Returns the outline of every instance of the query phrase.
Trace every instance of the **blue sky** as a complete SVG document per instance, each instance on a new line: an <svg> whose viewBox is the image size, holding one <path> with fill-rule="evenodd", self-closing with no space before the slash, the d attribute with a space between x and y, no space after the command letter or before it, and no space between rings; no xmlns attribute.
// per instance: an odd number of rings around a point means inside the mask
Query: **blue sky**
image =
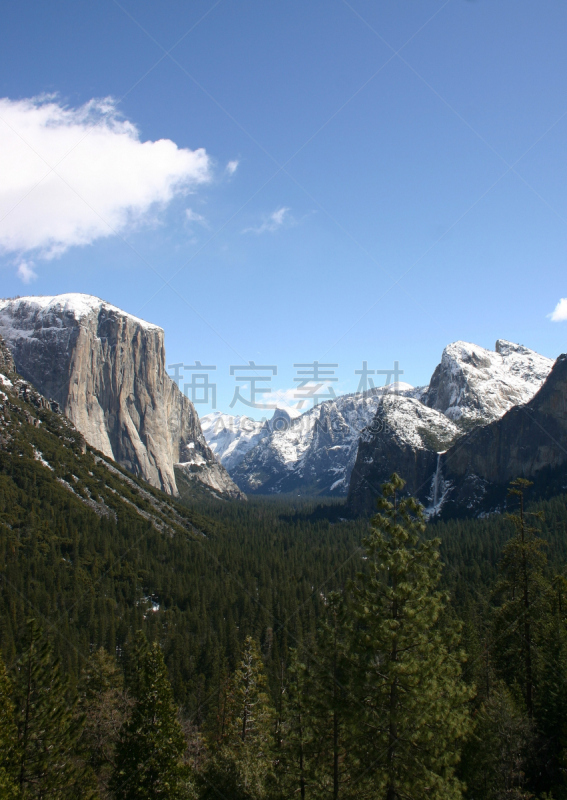
<svg viewBox="0 0 567 800"><path fill-rule="evenodd" d="M553 358L566 349L567 322L553 322L548 316L567 293L567 147L567 7L554 0L376 2L369 0L233 0L177 2L4 0L0 30L0 133L8 144L0 155L0 174L9 175L0 191L0 264L3 296L79 291L94 294L164 327L168 362L216 364L217 408L228 411L236 383L228 368L251 361L279 367L271 388L284 391L294 387L294 362L337 362L335 392L354 391L363 359L374 369L389 369L397 359L408 383L426 384L447 342L462 339L492 348L497 337L521 342ZM239 402L232 413L252 412Z"/></svg>

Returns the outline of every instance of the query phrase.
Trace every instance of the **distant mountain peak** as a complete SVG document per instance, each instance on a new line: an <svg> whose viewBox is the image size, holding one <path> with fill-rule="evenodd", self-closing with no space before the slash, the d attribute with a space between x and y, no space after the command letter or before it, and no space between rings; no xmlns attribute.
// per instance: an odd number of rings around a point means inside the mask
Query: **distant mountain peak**
<svg viewBox="0 0 567 800"><path fill-rule="evenodd" d="M440 363L434 371L429 386L422 399L426 405L439 411L455 421L477 424L485 424L500 417L513 406L528 402L539 389L553 366L553 361L524 346L499 339L494 351L463 341L453 342L444 349Z"/></svg>

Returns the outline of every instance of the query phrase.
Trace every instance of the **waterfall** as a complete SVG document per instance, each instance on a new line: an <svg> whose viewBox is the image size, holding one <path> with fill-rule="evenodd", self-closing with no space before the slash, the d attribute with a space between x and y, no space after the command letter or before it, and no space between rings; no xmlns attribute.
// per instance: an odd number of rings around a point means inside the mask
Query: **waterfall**
<svg viewBox="0 0 567 800"><path fill-rule="evenodd" d="M437 460L436 471L433 478L432 489L432 502L433 510L437 508L439 501L439 495L440 485L442 481L441 468L441 453L437 453Z"/></svg>
<svg viewBox="0 0 567 800"><path fill-rule="evenodd" d="M441 458L446 451L437 452L437 461L435 473L432 479L430 497L430 504L425 510L426 515L429 517L435 516L439 511L445 496L447 487L442 475Z"/></svg>

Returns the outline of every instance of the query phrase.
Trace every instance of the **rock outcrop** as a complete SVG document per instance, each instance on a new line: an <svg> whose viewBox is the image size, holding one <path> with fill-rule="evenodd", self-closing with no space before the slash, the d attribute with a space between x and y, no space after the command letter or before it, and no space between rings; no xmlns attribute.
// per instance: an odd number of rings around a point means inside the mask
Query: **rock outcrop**
<svg viewBox="0 0 567 800"><path fill-rule="evenodd" d="M174 465L179 464L195 478L226 496L243 497L241 493L206 445L194 407L167 374L163 330L92 296L79 294L66 294L53 297L29 297L0 301L0 332L9 347L19 373L44 395L59 402L62 410L91 445L155 486L171 494L177 494Z"/></svg>
<svg viewBox="0 0 567 800"><path fill-rule="evenodd" d="M13 358L9 349L0 335L0 374L6 375L15 372L15 364Z"/></svg>
<svg viewBox="0 0 567 800"><path fill-rule="evenodd" d="M444 485L444 501L440 510L446 516L485 513L500 508L504 503L509 482L520 476L540 484L545 483L549 486L559 480L558 490L564 490L567 464L567 355L562 355L557 360L549 376L537 394L526 404L513 407L500 419L486 426L471 431L440 457L439 469ZM541 491L547 487L540 485Z"/></svg>
<svg viewBox="0 0 567 800"><path fill-rule="evenodd" d="M436 471L438 452L447 449L463 432L442 413L426 406L417 399L398 396L385 396L382 401L372 422L362 433L350 482L347 504L352 513L358 514L375 511L376 499L380 493L382 484L387 481L394 471L406 480L407 491L420 500L425 506L430 507L435 503L431 477Z"/></svg>

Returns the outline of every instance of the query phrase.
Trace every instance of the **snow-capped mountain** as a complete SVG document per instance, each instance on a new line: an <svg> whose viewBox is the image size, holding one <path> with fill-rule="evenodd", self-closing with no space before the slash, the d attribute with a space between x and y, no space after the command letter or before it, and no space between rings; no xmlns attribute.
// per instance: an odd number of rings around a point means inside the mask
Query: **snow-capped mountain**
<svg viewBox="0 0 567 800"><path fill-rule="evenodd" d="M405 476L411 489L410 473L418 477L426 470L432 470L425 487L419 483L420 495L427 505L437 462L437 453L446 449L461 435L477 425L485 425L499 418L515 405L528 402L539 389L551 369L553 362L529 349L500 339L493 351L462 341L447 346L427 388L413 389L406 385L397 387L398 392L375 390L365 395L348 395L325 402L295 419L288 430L262 435L237 464L229 467L232 477L243 490L250 493L269 493L290 492L306 494L345 495L351 486L349 497L358 509L372 506L381 485L395 469Z"/></svg>
<svg viewBox="0 0 567 800"><path fill-rule="evenodd" d="M438 499L438 511L449 516L485 513L505 508L509 482L520 476L534 482L533 496L565 492L567 477L567 416L565 399L567 395L567 355L560 355L555 363L552 370L540 389L528 403L512 407L505 415L486 426L478 427L463 436L458 443L439 456L436 475L442 491Z"/></svg>
<svg viewBox="0 0 567 800"><path fill-rule="evenodd" d="M546 379L553 365L553 361L523 346L503 340L497 340L494 352L467 342L458 341L447 346L443 352L441 362L434 372L428 389L422 399L425 404L441 412L454 421L466 424L485 424L499 418L513 406L528 402Z"/></svg>
<svg viewBox="0 0 567 800"><path fill-rule="evenodd" d="M179 390L166 371L164 333L160 327L139 319L96 297L82 294L65 294L51 297L27 297L0 301L0 332L13 356L18 372L44 395L58 401L64 413L84 436L89 444L155 486L171 494L177 494L175 466L216 493L237 497L243 496L206 444L194 406Z"/></svg>
<svg viewBox="0 0 567 800"><path fill-rule="evenodd" d="M249 450L255 446L263 435L268 435L265 426L265 421L258 421L246 416L234 416L221 412L214 412L200 417L201 427L208 445L219 461L229 470L235 467L244 457Z"/></svg>
<svg viewBox="0 0 567 800"><path fill-rule="evenodd" d="M380 388L367 393L347 395L326 401L302 414L283 429L276 429L268 436L263 437L238 465L230 471L235 481L245 492L266 494L292 492L301 494L344 495L347 490L351 472L355 461L361 432L373 419L385 391ZM415 390L406 383L396 387L405 395L415 394Z"/></svg>
<svg viewBox="0 0 567 800"><path fill-rule="evenodd" d="M220 412L213 412L200 418L201 427L207 443L214 454L229 471L233 470L256 445L274 431L283 431L288 429L294 419L301 414L296 409L289 407L276 409L271 419L255 420L246 416L235 416Z"/></svg>
<svg viewBox="0 0 567 800"><path fill-rule="evenodd" d="M544 384L555 362L525 347L498 339L494 352L463 341L445 347L441 362L435 370L428 389L420 395L420 402L438 415L425 424L419 423L419 438L406 435L405 428L412 430L411 421L406 421L398 400L398 409L382 409L380 413L388 418L388 429L379 429L376 421L363 433L349 489L348 504L357 513L372 511L381 486L394 470L406 479L408 491L421 500L431 514L439 513L448 495L449 485L442 474L443 452L453 446L453 452L458 452L462 442L454 443L473 429L486 426L500 419L511 409L529 403ZM442 419L451 423L453 429L447 428L444 435ZM416 420L415 408L410 416Z"/></svg>

